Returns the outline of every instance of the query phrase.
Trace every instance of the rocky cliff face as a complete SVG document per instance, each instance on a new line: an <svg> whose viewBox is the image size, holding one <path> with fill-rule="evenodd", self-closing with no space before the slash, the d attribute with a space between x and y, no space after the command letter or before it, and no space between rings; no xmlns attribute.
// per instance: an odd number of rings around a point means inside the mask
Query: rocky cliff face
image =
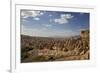
<svg viewBox="0 0 100 73"><path fill-rule="evenodd" d="M82 33L80 34L83 45L83 48L87 48L88 47L89 49L89 30L85 30L80 32Z"/></svg>

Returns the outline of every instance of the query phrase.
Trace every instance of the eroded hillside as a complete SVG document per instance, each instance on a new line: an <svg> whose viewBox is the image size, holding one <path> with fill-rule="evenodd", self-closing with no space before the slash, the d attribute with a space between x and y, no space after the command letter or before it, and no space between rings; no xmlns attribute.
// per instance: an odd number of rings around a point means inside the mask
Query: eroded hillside
<svg viewBox="0 0 100 73"><path fill-rule="evenodd" d="M23 35L21 35L21 61L22 63L27 62L37 62L52 61L60 61L75 60L89 60L90 58L89 54L90 55L89 47L90 49L89 44L89 32L88 30L84 30L82 31L81 31L79 36L76 36L68 38L59 38L43 37L35 37Z"/></svg>

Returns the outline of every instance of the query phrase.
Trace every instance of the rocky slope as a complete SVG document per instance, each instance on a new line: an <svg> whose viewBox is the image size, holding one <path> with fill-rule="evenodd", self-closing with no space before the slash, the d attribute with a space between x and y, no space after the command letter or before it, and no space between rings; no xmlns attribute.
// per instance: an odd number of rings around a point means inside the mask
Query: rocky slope
<svg viewBox="0 0 100 73"><path fill-rule="evenodd" d="M42 37L35 37L23 35L21 35L21 61L22 63L29 62L35 62L50 61L60 61L75 60L88 60L90 59L89 40L89 32L88 30L84 30L82 31L81 31L79 36L76 37L76 36L68 38L58 38Z"/></svg>

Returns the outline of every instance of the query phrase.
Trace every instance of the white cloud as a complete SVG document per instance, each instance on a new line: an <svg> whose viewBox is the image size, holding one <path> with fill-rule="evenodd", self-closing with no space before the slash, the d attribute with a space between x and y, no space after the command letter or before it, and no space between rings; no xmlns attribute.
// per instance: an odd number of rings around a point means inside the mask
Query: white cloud
<svg viewBox="0 0 100 73"><path fill-rule="evenodd" d="M61 18L68 19L70 19L74 17L70 14L61 14Z"/></svg>
<svg viewBox="0 0 100 73"><path fill-rule="evenodd" d="M37 20L37 21L41 19L37 17L33 19L36 20Z"/></svg>
<svg viewBox="0 0 100 73"><path fill-rule="evenodd" d="M53 25L49 24L41 24L45 27L51 27Z"/></svg>
<svg viewBox="0 0 100 73"><path fill-rule="evenodd" d="M40 11L40 15L43 15L45 13L41 12Z"/></svg>
<svg viewBox="0 0 100 73"><path fill-rule="evenodd" d="M25 10L21 11L21 16L24 18L31 17L35 17L43 15L44 13L40 11L33 11L35 10L31 11L30 11Z"/></svg>
<svg viewBox="0 0 100 73"><path fill-rule="evenodd" d="M54 22L60 24L68 23L70 21L68 20L72 18L75 17L70 14L62 14L61 13L60 18L54 19Z"/></svg>
<svg viewBox="0 0 100 73"><path fill-rule="evenodd" d="M49 22L53 22L53 19L50 19Z"/></svg>
<svg viewBox="0 0 100 73"><path fill-rule="evenodd" d="M56 24L57 23L61 24L68 23L68 20L61 18L60 19L56 19L54 20Z"/></svg>
<svg viewBox="0 0 100 73"><path fill-rule="evenodd" d="M53 15L49 14L50 17Z"/></svg>

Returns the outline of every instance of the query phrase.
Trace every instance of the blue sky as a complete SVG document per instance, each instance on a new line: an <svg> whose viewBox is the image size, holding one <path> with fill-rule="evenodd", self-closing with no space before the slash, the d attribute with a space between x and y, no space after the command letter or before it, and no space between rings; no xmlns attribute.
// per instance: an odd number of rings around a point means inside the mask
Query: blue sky
<svg viewBox="0 0 100 73"><path fill-rule="evenodd" d="M57 36L59 37L63 37L72 36L79 35L81 30L84 30L89 29L89 13L72 12L68 12L52 11L46 11L30 10L21 10L21 34L33 36L49 37Z"/></svg>

